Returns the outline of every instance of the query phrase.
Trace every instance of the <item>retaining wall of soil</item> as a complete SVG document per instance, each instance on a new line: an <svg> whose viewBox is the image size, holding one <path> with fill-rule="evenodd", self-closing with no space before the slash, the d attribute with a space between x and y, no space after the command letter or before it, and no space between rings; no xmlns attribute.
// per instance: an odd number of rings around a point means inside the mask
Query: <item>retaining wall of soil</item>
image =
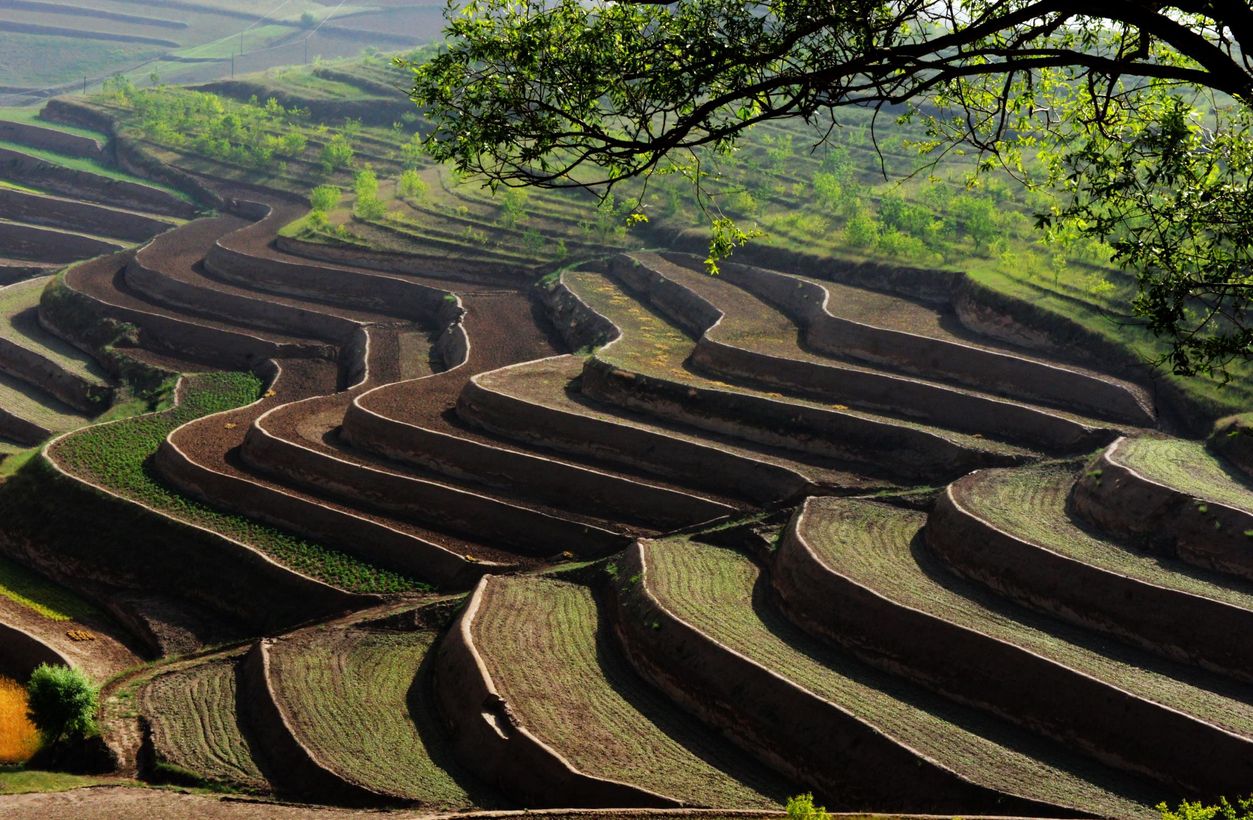
<svg viewBox="0 0 1253 820"><path fill-rule="evenodd" d="M20 628L0 621L0 675L25 683L35 668L42 664L71 666L71 662L54 649Z"/></svg>
<svg viewBox="0 0 1253 820"><path fill-rule="evenodd" d="M1010 400L989 397L895 375L779 356L743 348L717 338L724 314L685 287L624 256L615 266L632 286L651 295L650 302L676 322L687 323L698 340L688 362L696 369L714 375L777 387L826 402L837 399L899 415L911 416L956 430L1019 441L1057 451L1088 451L1113 437L1113 431L1095 429L1072 420ZM700 330L692 317L714 321ZM809 283L792 280L803 286L821 290Z"/></svg>
<svg viewBox="0 0 1253 820"><path fill-rule="evenodd" d="M181 218L190 218L195 215L196 207L162 190L128 181L112 179L88 172L56 165L11 149L0 148L0 175L15 182L71 198L76 198L119 207Z"/></svg>
<svg viewBox="0 0 1253 820"><path fill-rule="evenodd" d="M1110 634L1173 659L1195 664L1247 681L1253 681L1253 643L1230 639L1253 630L1253 612L1217 601L1148 583L1077 561L1004 532L977 516L961 503L964 484L978 476L969 476L950 485L938 499L924 532L930 548L956 572L1016 601L1074 623Z"/></svg>
<svg viewBox="0 0 1253 820"><path fill-rule="evenodd" d="M283 252L315 260L391 273L428 276L467 283L517 286L519 282L530 278L529 274L514 267L460 260L448 262L446 267L432 268L429 262L416 266L413 256L401 253L393 253L358 247L344 247L308 241L279 235L275 239L275 247Z"/></svg>
<svg viewBox="0 0 1253 820"><path fill-rule="evenodd" d="M84 272L83 268L74 268L67 272L64 282L67 289L75 293L77 307L94 315L96 322L112 319L134 325L138 329L143 346L167 350L201 361L212 361L218 366L237 369L250 369L271 358L313 356L335 360L337 352L331 345L305 345L268 340L242 332L197 323L192 321L102 301L75 288L75 278ZM74 325L64 325L48 312L41 302L41 321L46 320L51 327L68 332L71 339L75 337ZM127 256L118 257L119 268L127 264Z"/></svg>
<svg viewBox="0 0 1253 820"><path fill-rule="evenodd" d="M1253 478L1253 413L1227 417L1217 422L1207 442L1209 448L1223 457L1230 463L1249 476Z"/></svg>
<svg viewBox="0 0 1253 820"><path fill-rule="evenodd" d="M120 250L122 246L91 237L74 233L0 221L0 246L8 256L42 262L63 264Z"/></svg>
<svg viewBox="0 0 1253 820"><path fill-rule="evenodd" d="M840 708L757 664L669 612L649 591L644 550L638 542L625 552L613 590L610 609L613 630L633 667L645 678L688 711L720 731L766 765L796 782L812 786L821 799L844 806L874 805L879 810L1038 812L1058 809L980 787L920 755Z"/></svg>
<svg viewBox="0 0 1253 820"><path fill-rule="evenodd" d="M268 224L260 223L220 239L205 257L205 269L215 276L238 285L321 302L336 303L393 314L420 322L428 322L439 309L443 292L420 283L386 275L370 275L319 265L253 255L231 246L270 228Z"/></svg>
<svg viewBox="0 0 1253 820"><path fill-rule="evenodd" d="M31 124L8 121L0 121L0 140L16 143L50 151L64 155L82 157L98 161L105 161L106 155L104 147L94 139L51 128L46 128Z"/></svg>
<svg viewBox="0 0 1253 820"><path fill-rule="evenodd" d="M331 313L325 313L260 298L255 298L184 282L161 271L154 253L142 249L128 265L126 271L126 283L146 298L173 309L207 316L214 319L263 328L287 335L319 339L337 344L351 338L361 325L357 322Z"/></svg>
<svg viewBox="0 0 1253 820"><path fill-rule="evenodd" d="M6 438L24 446L33 446L42 442L51 435L51 431L33 422L15 415L6 409L0 407L0 437Z"/></svg>
<svg viewBox="0 0 1253 820"><path fill-rule="evenodd" d="M1117 460L1118 449L1125 439L1119 439L1097 457L1076 481L1070 499L1071 508L1083 518L1116 537L1135 541L1154 551L1175 556L1192 564L1253 579L1253 513L1210 500L1196 497L1148 478Z"/></svg>
<svg viewBox="0 0 1253 820"><path fill-rule="evenodd" d="M183 494L326 544L371 562L446 588L463 589L470 587L492 565L481 562L472 563L441 546L422 540L369 519L289 494L276 487L225 474L193 461L179 447L176 430L160 446L154 458L153 467L164 480Z"/></svg>
<svg viewBox="0 0 1253 820"><path fill-rule="evenodd" d="M719 447L716 442L698 443L634 426L628 417L618 423L567 412L488 388L479 382L483 374L470 380L458 398L457 411L459 417L501 437L523 440L533 445L588 456L759 503L769 503L792 497L810 488L810 483L801 475L777 464L745 458ZM567 357L577 366L576 357Z"/></svg>
<svg viewBox="0 0 1253 820"><path fill-rule="evenodd" d="M410 520L431 522L444 530L459 532L473 538L484 539L524 554L547 556L568 550L580 555L603 555L623 547L625 535L513 504L448 485L391 472L348 461L281 439L264 428L264 415L250 427L240 452L243 461L251 468L336 497L350 500L352 504Z"/></svg>
<svg viewBox="0 0 1253 820"><path fill-rule="evenodd" d="M821 353L858 358L914 373L959 381L983 390L1090 411L1109 418L1143 424L1153 424L1152 416L1129 391L1117 384L1065 368L975 346L875 326L835 316L826 309L830 295L822 286L763 269L730 264L724 266L726 278L793 317L804 329L806 342Z"/></svg>
<svg viewBox="0 0 1253 820"><path fill-rule="evenodd" d="M0 338L0 371L34 385L68 405L88 413L100 413L111 404L113 392L110 386L89 381L66 370L56 363L34 351L19 345L8 339Z"/></svg>
<svg viewBox="0 0 1253 820"><path fill-rule="evenodd" d="M4 217L29 224L87 233L97 236L114 238L135 242L142 242L172 227L171 223L126 211L120 211L83 202L52 198L11 189L0 188L0 211Z"/></svg>
<svg viewBox="0 0 1253 820"><path fill-rule="evenodd" d="M7 481L0 502L6 526L0 536L0 549L73 590L90 590L101 584L145 594L160 593L197 604L258 631L273 631L315 618L344 612L376 601L374 597L343 592L279 566L256 551L215 532L177 520L164 513L69 475L55 465L55 448L50 459L38 460Z"/></svg>
<svg viewBox="0 0 1253 820"><path fill-rule="evenodd" d="M391 798L349 781L321 762L315 753L300 741L270 682L269 639L263 639L255 643L237 666L237 706L271 769L270 777L279 792L302 799L351 806L377 806L396 802Z"/></svg>
<svg viewBox="0 0 1253 820"><path fill-rule="evenodd" d="M847 649L865 661L960 702L972 704L1087 753L1114 767L1150 776L1181 791L1211 795L1226 794L1253 778L1252 742L1174 710L1134 696L1113 685L1078 672L1028 650L893 601L826 565L806 542L802 529L809 502L793 516L773 560L771 579L783 612L807 632Z"/></svg>
<svg viewBox="0 0 1253 820"><path fill-rule="evenodd" d="M37 276L48 275L56 270L55 264L46 264L19 262L15 260L0 261L0 286L5 286L26 280Z"/></svg>
<svg viewBox="0 0 1253 820"><path fill-rule="evenodd" d="M484 781L522 805L542 807L557 805L564 807L679 807L678 801L623 783L591 776L578 771L567 760L520 724L509 703L500 696L474 643L472 626L490 579L482 579L459 618L440 641L434 663L434 693L457 760Z"/></svg>

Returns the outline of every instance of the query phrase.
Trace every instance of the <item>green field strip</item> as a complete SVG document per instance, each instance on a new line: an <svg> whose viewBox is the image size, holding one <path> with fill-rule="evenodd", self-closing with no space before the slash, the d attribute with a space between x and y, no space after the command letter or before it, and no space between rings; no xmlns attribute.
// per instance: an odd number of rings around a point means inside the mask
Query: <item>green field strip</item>
<svg viewBox="0 0 1253 820"><path fill-rule="evenodd" d="M42 119L38 116L43 106L26 106L24 107L0 107L0 120L21 123L95 140L103 146L109 141L109 136L104 133L79 126L62 123L58 121Z"/></svg>
<svg viewBox="0 0 1253 820"><path fill-rule="evenodd" d="M640 679L613 647L592 592L583 586L538 577L492 578L472 628L475 641L495 685L521 723L585 774L624 782L697 805L776 808L782 796L777 784L758 775L714 734L703 729Z"/></svg>
<svg viewBox="0 0 1253 820"><path fill-rule="evenodd" d="M1021 734L995 719L970 711L928 694L902 680L880 673L811 639L763 602L763 575L754 562L739 553L681 538L672 538L645 544L648 588L665 609L755 663L834 704L933 761L981 785L1012 792L1026 798L1075 807L1109 817L1152 816L1152 812L1071 770L1055 745Z"/></svg>
<svg viewBox="0 0 1253 820"><path fill-rule="evenodd" d="M449 756L435 718L434 705L419 672L438 635L435 631L404 631L358 627L328 627L274 640L270 652L271 681L278 698L293 721L298 738L323 762L343 777L376 791L446 810L472 809L477 803L448 768Z"/></svg>
<svg viewBox="0 0 1253 820"><path fill-rule="evenodd" d="M171 767L176 771L187 772L212 783L257 792L269 792L269 783L254 760L237 712L236 655L209 659L153 676L137 690L136 705L151 727L153 744L158 764Z"/></svg>
<svg viewBox="0 0 1253 820"><path fill-rule="evenodd" d="M69 590L6 558L0 557L0 595L50 620L61 622L75 620L84 623L103 620L103 616L96 608Z"/></svg>
<svg viewBox="0 0 1253 820"><path fill-rule="evenodd" d="M6 148L49 163L111 179L133 183L168 193L184 201L190 201L188 195L176 189L158 182L133 175L91 159L60 154L50 151L0 139L0 148Z"/></svg>
<svg viewBox="0 0 1253 820"><path fill-rule="evenodd" d="M1139 437L1124 439L1113 455L1114 461L1130 468L1152 480L1200 499L1217 502L1248 512L1253 512L1253 487L1249 486L1248 478L1210 451L1203 442L1172 438Z"/></svg>
<svg viewBox="0 0 1253 820"><path fill-rule="evenodd" d="M209 42L182 47L169 53L173 56L185 58L230 60L232 56L240 54L241 38L238 34L232 34ZM242 38L245 53L266 47L280 38L293 36L296 32L289 26L268 24L248 29Z"/></svg>
<svg viewBox="0 0 1253 820"><path fill-rule="evenodd" d="M1067 511L1067 498L1077 475L1074 469L1065 465L1043 464L1009 470L1001 469L981 471L965 481L957 500L962 507L1002 531L1071 559L1157 586L1207 598L1253 611L1253 585L1222 574L1205 570L1175 559L1144 553L1097 537L1080 527Z"/></svg>
<svg viewBox="0 0 1253 820"><path fill-rule="evenodd" d="M216 532L254 548L283 565L327 583L352 592L397 592L419 588L417 581L377 567L346 554L237 515L228 514L180 494L154 478L145 465L169 433L185 423L218 412L239 408L258 399L262 383L252 374L214 372L188 375L179 391L180 402L173 408L112 423L92 426L56 441L48 452L67 473L108 488L112 492L180 520Z"/></svg>
<svg viewBox="0 0 1253 820"><path fill-rule="evenodd" d="M1019 647L1116 688L1247 737L1253 737L1253 709L1241 687L1207 673L1156 658L1112 640L1032 612L995 596L980 585L956 577L915 538L925 522L926 514L853 499L815 498L807 505L801 534L826 566L894 602Z"/></svg>
<svg viewBox="0 0 1253 820"><path fill-rule="evenodd" d="M42 328L35 317L42 292L54 276L45 276L14 284L0 289L0 337L50 360L63 370L90 383L104 386L108 384L107 374L96 361L67 342Z"/></svg>
<svg viewBox="0 0 1253 820"><path fill-rule="evenodd" d="M1031 451L1002 442L942 429L912 421L885 417L833 404L782 395L703 378L688 370L685 363L695 347L695 341L654 310L628 294L610 277L592 271L574 270L562 274L562 281L594 310L607 318L622 331L622 338L614 344L598 351L595 355L603 361L625 370L672 382L788 402L796 405L837 412L844 415L932 434L970 450L1021 456L1031 455Z"/></svg>

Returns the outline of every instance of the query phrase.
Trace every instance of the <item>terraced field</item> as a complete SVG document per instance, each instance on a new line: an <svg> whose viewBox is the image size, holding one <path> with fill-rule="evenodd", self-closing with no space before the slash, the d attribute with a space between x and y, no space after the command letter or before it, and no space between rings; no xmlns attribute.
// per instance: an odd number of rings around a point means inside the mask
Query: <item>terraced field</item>
<svg viewBox="0 0 1253 820"><path fill-rule="evenodd" d="M427 656L438 635L434 630L406 630L372 627L369 623L305 631L275 643L270 650L272 678L277 696L294 717L298 738L339 774L370 789L429 807L453 812L491 801L481 788L469 784L466 776L450 759L434 717L433 705L422 674Z"/></svg>
<svg viewBox="0 0 1253 820"><path fill-rule="evenodd" d="M1138 437L1126 440L1119 448L1117 460L1147 477L1200 499L1218 502L1253 513L1253 492L1244 476L1200 442L1171 438Z"/></svg>
<svg viewBox="0 0 1253 820"><path fill-rule="evenodd" d="M497 579L489 583L471 629L477 647L482 652L489 676L522 725L569 760L576 769L590 775L625 782L678 799L684 804L751 807L777 805L782 795L779 784L754 774L745 761L721 749L714 737L680 714L640 680L611 646L593 592L580 585L545 579Z"/></svg>
<svg viewBox="0 0 1253 820"><path fill-rule="evenodd" d="M1071 465L1044 464L1020 469L983 471L960 481L951 489L960 505L994 526L1030 543L1077 561L1143 582L1221 602L1253 611L1253 586L1193 567L1180 561L1144 553L1104 539L1081 526L1067 511L1067 497L1079 472Z"/></svg>
<svg viewBox="0 0 1253 820"><path fill-rule="evenodd" d="M236 716L236 673L237 655L228 655L158 673L139 689L135 704L149 724L159 775L162 766L168 774L187 772L212 784L261 793L269 792L270 785L254 760L252 751Z"/></svg>
<svg viewBox="0 0 1253 820"><path fill-rule="evenodd" d="M1140 812L1134 802L1074 774L1075 763L1059 750L1022 737L986 719L931 697L901 681L875 672L848 657L819 645L785 620L762 599L762 572L752 561L733 551L680 538L647 543L642 549L645 571L641 582L663 608L725 646L851 715L975 783L987 784L1016 795L1057 805L1094 809L1112 816L1131 816ZM867 789L867 784L850 784L850 788ZM1117 777L1106 780L1116 790Z"/></svg>

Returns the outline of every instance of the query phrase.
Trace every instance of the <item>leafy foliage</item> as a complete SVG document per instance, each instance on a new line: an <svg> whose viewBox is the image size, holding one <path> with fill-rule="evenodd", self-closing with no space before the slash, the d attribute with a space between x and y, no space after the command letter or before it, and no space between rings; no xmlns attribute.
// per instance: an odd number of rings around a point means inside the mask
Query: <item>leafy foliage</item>
<svg viewBox="0 0 1253 820"><path fill-rule="evenodd" d="M1253 820L1253 797L1237 799L1234 805L1225 798L1221 798L1217 806L1206 806L1200 802L1183 801L1172 811L1164 801L1155 807L1162 815L1162 820Z"/></svg>
<svg viewBox="0 0 1253 820"><path fill-rule="evenodd" d="M829 820L830 816L825 807L815 806L812 793L806 793L788 798L786 806L786 813L789 820Z"/></svg>
<svg viewBox="0 0 1253 820"><path fill-rule="evenodd" d="M81 670L61 665L40 664L33 672L28 683L29 717L47 744L63 740L80 739L96 732L96 713L98 706L98 690Z"/></svg>

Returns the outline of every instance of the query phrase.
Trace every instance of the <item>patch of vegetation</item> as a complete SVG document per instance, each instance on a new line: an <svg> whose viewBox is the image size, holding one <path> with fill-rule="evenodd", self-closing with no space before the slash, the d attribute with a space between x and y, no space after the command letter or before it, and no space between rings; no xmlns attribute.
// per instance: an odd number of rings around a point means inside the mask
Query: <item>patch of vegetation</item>
<svg viewBox="0 0 1253 820"><path fill-rule="evenodd" d="M1198 498L1219 502L1253 513L1253 489L1248 486L1246 477L1225 465L1201 442L1171 438L1139 437L1125 440L1115 454L1115 459L1145 476Z"/></svg>
<svg viewBox="0 0 1253 820"><path fill-rule="evenodd" d="M27 686L30 719L38 731L44 743L51 744L82 739L97 733L96 716L99 703L99 690L83 672L75 668L62 665L39 664L32 673Z"/></svg>
<svg viewBox="0 0 1253 820"><path fill-rule="evenodd" d="M171 430L193 419L246 405L261 396L262 384L254 375L239 373L210 373L187 376L178 405L168 411L87 428L58 441L48 452L67 472L106 486L117 493L180 519L228 536L259 549L285 565L347 590L363 592L393 592L420 588L418 582L365 563L350 556L237 515L222 512L181 495L156 480L145 464Z"/></svg>
<svg viewBox="0 0 1253 820"><path fill-rule="evenodd" d="M99 617L99 611L70 591L44 578L21 565L0 556L0 595L34 611L46 618L55 621L66 621L71 620L86 621Z"/></svg>
<svg viewBox="0 0 1253 820"><path fill-rule="evenodd" d="M38 770L28 770L18 767L0 767L0 795L58 792L105 784L135 786L143 785L133 781L118 779L111 779Z"/></svg>
<svg viewBox="0 0 1253 820"><path fill-rule="evenodd" d="M30 719L28 713L28 696L26 688L17 681L0 675L0 766L4 766L24 763L37 752L41 744L40 734ZM3 793L3 785L0 785L0 793Z"/></svg>
<svg viewBox="0 0 1253 820"><path fill-rule="evenodd" d="M42 88L51 85L80 82L84 76L95 77L108 72L123 64L133 64L157 56L163 49L148 45L101 41L73 37L7 32L0 32L0 76L4 76L6 85ZM56 60L48 60L48 54L57 54Z"/></svg>
<svg viewBox="0 0 1253 820"><path fill-rule="evenodd" d="M0 148L7 148L47 162L73 170L82 171L103 177L132 183L161 190L185 201L189 201L188 195L167 185L130 174L117 168L86 157L59 154L49 150L12 142L0 140Z"/></svg>

